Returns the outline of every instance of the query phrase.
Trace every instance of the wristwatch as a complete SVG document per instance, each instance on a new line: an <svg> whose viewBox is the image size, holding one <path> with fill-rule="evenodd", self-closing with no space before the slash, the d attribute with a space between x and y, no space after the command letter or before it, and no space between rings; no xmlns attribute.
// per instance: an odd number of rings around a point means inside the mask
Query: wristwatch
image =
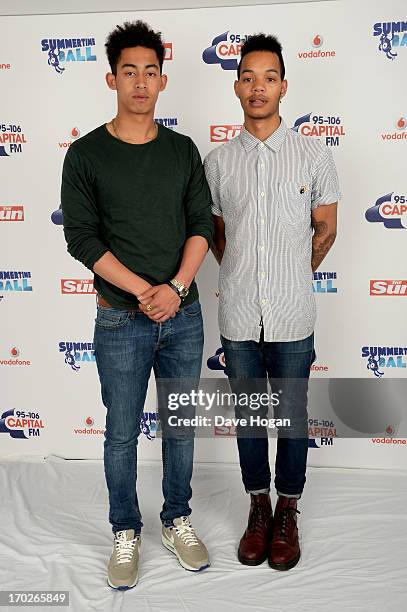
<svg viewBox="0 0 407 612"><path fill-rule="evenodd" d="M181 282L174 278L169 281L169 285L178 295L181 299L182 300L184 300L187 296L189 292L189 288L181 283Z"/></svg>

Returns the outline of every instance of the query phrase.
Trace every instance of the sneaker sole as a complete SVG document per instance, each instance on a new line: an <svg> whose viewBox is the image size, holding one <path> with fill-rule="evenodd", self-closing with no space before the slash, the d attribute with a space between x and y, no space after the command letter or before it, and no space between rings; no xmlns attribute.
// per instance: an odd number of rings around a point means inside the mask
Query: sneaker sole
<svg viewBox="0 0 407 612"><path fill-rule="evenodd" d="M162 538L162 543L165 548L174 554L177 558L180 564L185 570L195 572L199 572L204 570L210 566L210 562L204 565L199 568L194 568L188 565L180 556L173 545L172 542L167 539L163 533Z"/></svg>
<svg viewBox="0 0 407 612"><path fill-rule="evenodd" d="M112 589L124 591L134 588L138 582L138 573L137 575L134 582L132 584L128 585L114 585L110 582L109 578L107 578L107 582L108 586L112 588Z"/></svg>
<svg viewBox="0 0 407 612"><path fill-rule="evenodd" d="M300 558L301 554L300 552L293 560L287 563L282 563L278 564L274 563L269 559L268 562L270 567L273 569L280 571L285 571L290 569L294 567L298 562Z"/></svg>

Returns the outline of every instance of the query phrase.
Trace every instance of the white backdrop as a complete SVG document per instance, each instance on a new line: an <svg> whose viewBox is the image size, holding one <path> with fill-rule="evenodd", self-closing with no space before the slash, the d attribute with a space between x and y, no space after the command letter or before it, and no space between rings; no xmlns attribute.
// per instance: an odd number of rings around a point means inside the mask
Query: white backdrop
<svg viewBox="0 0 407 612"><path fill-rule="evenodd" d="M193 138L203 156L221 141L211 141L210 135L233 137L242 123L241 108L233 92L234 73L223 61L238 58L238 40L257 31L277 34L283 45L289 89L280 110L286 122L309 137L321 137L331 147L338 167L343 198L340 204L338 238L314 282L319 316L316 331L317 360L313 377L406 377L407 335L405 322L407 214L406 154L407 142L406 72L407 60L407 12L404 0L366 0L357 3L329 2L250 7L78 15L3 17L0 50L1 117L0 121L0 455L46 455L52 453L66 457L101 457L105 414L91 347L96 296L88 291L91 273L67 254L61 225L55 224L58 215L61 171L64 154L72 141L115 116L115 96L103 82L108 66L104 51L105 36L120 22L141 18L162 32L169 46L164 67L170 82L159 100L156 118ZM377 439L351 440L317 437L310 448L309 463L315 465L406 468L407 443L390 429ZM206 360L220 347L217 325L217 265L210 254L198 278L205 319L206 335L203 376L224 375L206 367ZM237 461L234 437L219 438L196 441L196 460ZM52 65L42 40L73 39L74 48ZM142 458L160 458L160 443L141 435ZM76 353L74 368L65 362L65 346L59 343L89 343ZM368 361L377 346L394 355ZM146 405L146 413L156 412L152 387ZM384 22L394 29L381 41L381 26ZM365 213L386 195L377 212Z"/></svg>

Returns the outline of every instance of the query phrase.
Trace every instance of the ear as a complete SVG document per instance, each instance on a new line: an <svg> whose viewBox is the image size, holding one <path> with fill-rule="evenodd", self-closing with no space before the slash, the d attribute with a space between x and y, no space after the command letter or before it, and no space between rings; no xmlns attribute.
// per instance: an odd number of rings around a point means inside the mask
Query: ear
<svg viewBox="0 0 407 612"><path fill-rule="evenodd" d="M282 98L286 95L288 87L288 83L286 79L285 78L282 82L280 97L280 99Z"/></svg>
<svg viewBox="0 0 407 612"><path fill-rule="evenodd" d="M160 93L162 90L163 92L166 87L168 80L168 79L167 75L163 74L161 76L161 80L160 91L159 89Z"/></svg>
<svg viewBox="0 0 407 612"><path fill-rule="evenodd" d="M239 99L239 82L237 79L234 83L234 90L235 94Z"/></svg>
<svg viewBox="0 0 407 612"><path fill-rule="evenodd" d="M111 90L115 90L117 89L116 84L116 76L112 73L108 72L110 73L107 73L105 78L108 86Z"/></svg>

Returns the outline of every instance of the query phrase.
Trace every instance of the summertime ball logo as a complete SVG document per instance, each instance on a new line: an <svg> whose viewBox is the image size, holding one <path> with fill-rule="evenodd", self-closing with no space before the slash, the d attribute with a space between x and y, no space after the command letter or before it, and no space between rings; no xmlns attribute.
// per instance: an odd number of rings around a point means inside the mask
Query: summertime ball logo
<svg viewBox="0 0 407 612"><path fill-rule="evenodd" d="M12 409L6 411L1 415L0 422L0 433L8 433L13 438L24 439L28 439L32 437L39 437L45 426L44 422L39 413L35 412L28 412Z"/></svg>
<svg viewBox="0 0 407 612"><path fill-rule="evenodd" d="M55 70L56 73L61 74L66 70L63 64L67 64L71 62L93 62L98 59L94 53L95 38L64 38L62 39L45 39L41 40L41 51L47 54L47 59L49 67Z"/></svg>
<svg viewBox="0 0 407 612"><path fill-rule="evenodd" d="M302 135L311 137L324 138L326 146L339 146L343 136L346 135L342 119L338 116L330 116L320 115L313 113L309 113L300 117L296 120L292 129Z"/></svg>
<svg viewBox="0 0 407 612"><path fill-rule="evenodd" d="M323 294L336 293L339 291L336 286L337 274L336 272L314 272L313 277L313 293Z"/></svg>
<svg viewBox="0 0 407 612"><path fill-rule="evenodd" d="M384 369L405 369L407 366L406 361L407 351L407 347L393 346L364 346L361 350L361 357L367 360L366 368L371 371L373 375L379 378L383 377L385 373Z"/></svg>
<svg viewBox="0 0 407 612"><path fill-rule="evenodd" d="M248 35L237 34L227 31L213 38L211 46L210 46L203 51L202 58L205 63L210 64L220 64L223 70L237 70L239 59L240 61L240 51L242 46L247 39Z"/></svg>
<svg viewBox="0 0 407 612"><path fill-rule="evenodd" d="M11 156L17 153L23 153L23 145L27 144L26 136L20 124L0 124L0 156Z"/></svg>
<svg viewBox="0 0 407 612"><path fill-rule="evenodd" d="M407 46L407 19L406 21L380 22L373 24L373 37L380 37L379 40L378 50L382 52L388 60L395 60L399 53L394 49Z"/></svg>
<svg viewBox="0 0 407 612"><path fill-rule="evenodd" d="M30 292L34 290L31 284L31 272L25 271L0 270L0 292Z"/></svg>
<svg viewBox="0 0 407 612"><path fill-rule="evenodd" d="M155 122L173 130L178 127L178 119L175 117L162 117L158 118L153 119Z"/></svg>
<svg viewBox="0 0 407 612"><path fill-rule="evenodd" d="M66 341L64 342L59 342L59 352L64 354L64 360L66 365L71 368L74 372L78 372L83 364L89 362L95 362L95 354L93 342L76 342Z"/></svg>
<svg viewBox="0 0 407 612"><path fill-rule="evenodd" d="M315 34L310 41L311 45L313 49L301 51L298 52L298 58L301 59L331 58L336 56L336 52L333 50L323 50L322 48L324 44L324 37L320 34Z"/></svg>
<svg viewBox="0 0 407 612"><path fill-rule="evenodd" d="M396 192L391 192L378 198L374 206L370 207L365 213L365 217L368 222L377 223L383 223L385 228L390 229L407 229L407 196Z"/></svg>

